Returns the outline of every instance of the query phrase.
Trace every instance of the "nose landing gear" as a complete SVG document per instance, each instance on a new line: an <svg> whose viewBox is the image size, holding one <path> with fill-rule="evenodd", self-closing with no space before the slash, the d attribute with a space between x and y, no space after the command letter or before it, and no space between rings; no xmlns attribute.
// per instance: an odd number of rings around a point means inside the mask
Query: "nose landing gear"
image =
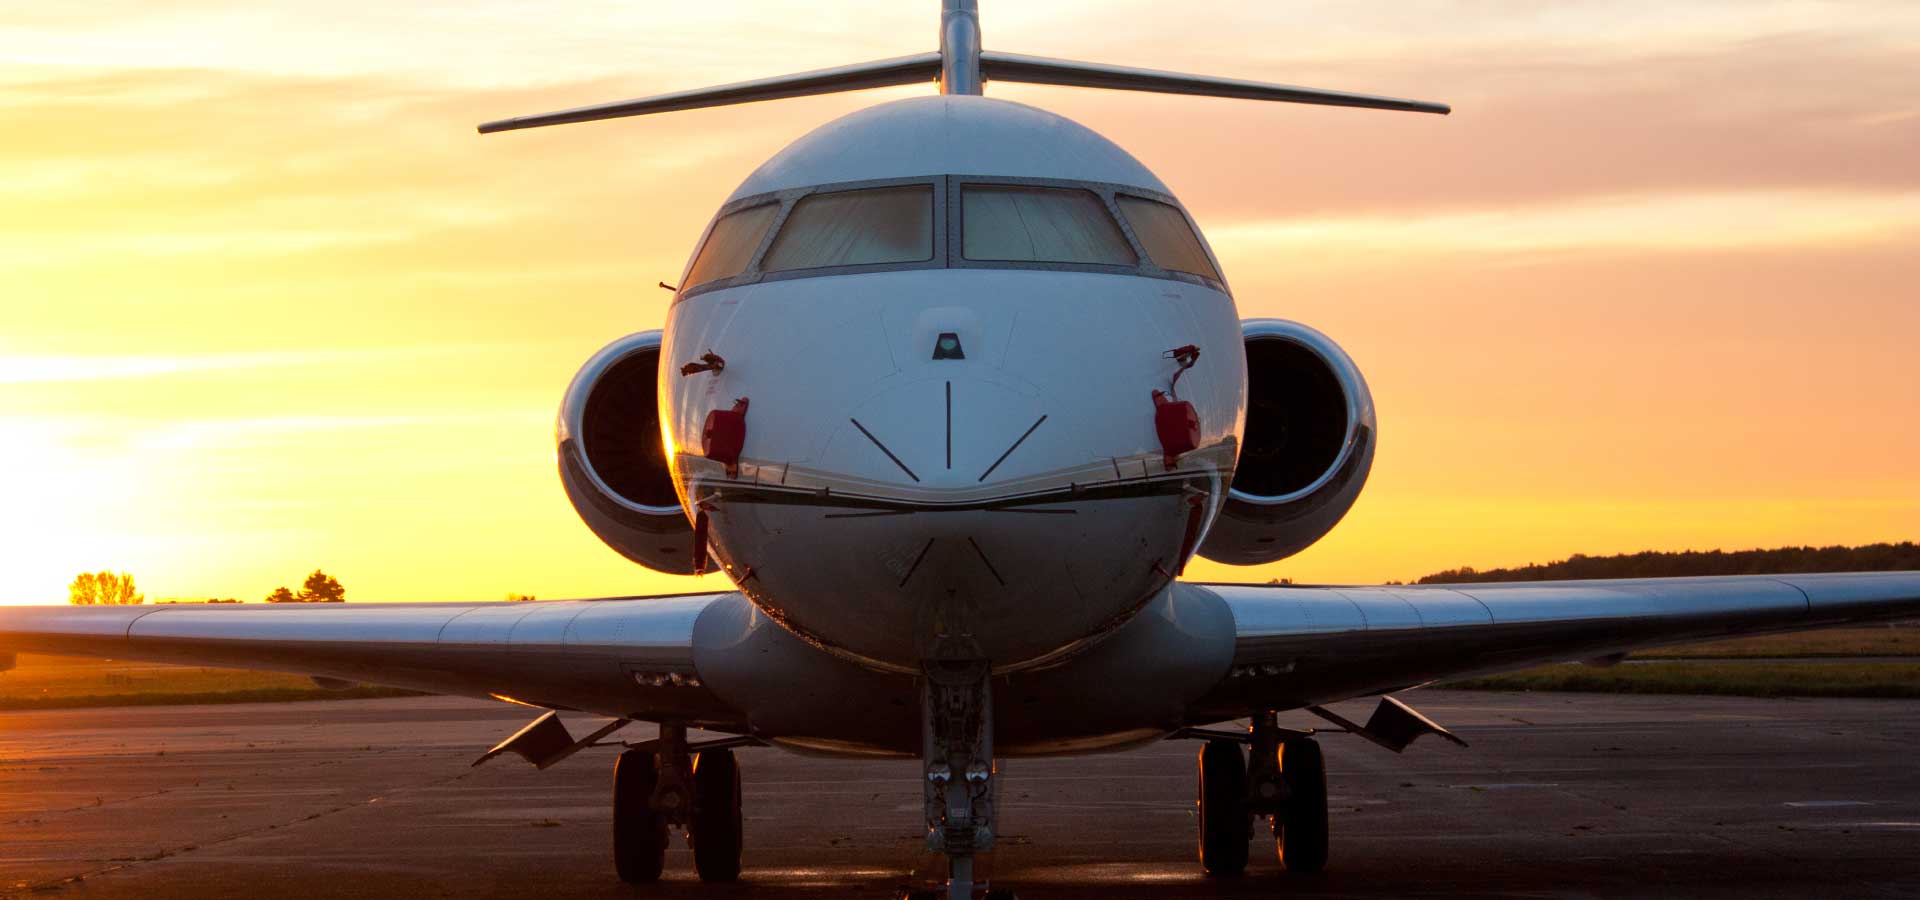
<svg viewBox="0 0 1920 900"><path fill-rule="evenodd" d="M662 723L658 739L633 745L616 760L613 805L615 866L621 880L632 884L657 882L663 873L670 825L682 827L693 851L695 870L704 882L730 882L740 875L743 843L743 821L739 765L731 748L759 743L751 738L730 738L689 746L684 723Z"/></svg>
<svg viewBox="0 0 1920 900"><path fill-rule="evenodd" d="M925 814L929 849L947 855L949 875L946 891L933 894L951 900L975 900L975 854L991 849L995 838L996 770L993 747L991 695L988 665L979 659L929 662L924 670L922 742ZM1009 892L991 889L983 894L992 900L1012 900Z"/></svg>

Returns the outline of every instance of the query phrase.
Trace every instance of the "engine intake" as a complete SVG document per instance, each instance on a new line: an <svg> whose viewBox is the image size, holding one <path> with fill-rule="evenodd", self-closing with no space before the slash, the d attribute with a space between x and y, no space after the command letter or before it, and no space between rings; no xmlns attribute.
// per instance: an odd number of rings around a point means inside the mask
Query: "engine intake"
<svg viewBox="0 0 1920 900"><path fill-rule="evenodd" d="M1251 319L1243 322L1248 384L1247 410L1239 459L1227 500L1198 552L1205 558L1226 564L1249 565L1277 561L1305 549L1329 532L1352 506L1368 478L1378 425L1368 387L1350 357L1327 336L1307 326L1280 319Z"/></svg>
<svg viewBox="0 0 1920 900"><path fill-rule="evenodd" d="M616 340L593 355L573 379L563 397L556 427L560 475L564 488L577 513L598 538L630 560L654 570L674 574L694 573L693 530L678 500L664 449L656 391L662 332L656 330L633 334Z"/></svg>

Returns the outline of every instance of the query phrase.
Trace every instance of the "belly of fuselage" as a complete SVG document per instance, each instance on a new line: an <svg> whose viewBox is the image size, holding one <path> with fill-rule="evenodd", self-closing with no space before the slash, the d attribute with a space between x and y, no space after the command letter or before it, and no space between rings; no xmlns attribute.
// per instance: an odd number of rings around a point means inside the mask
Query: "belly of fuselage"
<svg viewBox="0 0 1920 900"><path fill-rule="evenodd" d="M986 659L1002 672L1037 665L1111 631L1168 583L1223 499L1231 474L1244 397L1244 359L1232 300L1221 292L1184 283L1127 276L1045 271L937 270L794 279L706 292L677 304L670 315L661 370L666 423L681 498L706 514L708 542L717 563L766 614L817 645L874 667L912 671L928 658ZM1167 391L1178 366L1165 352L1191 343L1202 356L1177 382L1178 395L1199 412L1201 441L1169 468L1155 424L1153 390ZM702 429L710 410L730 408L748 398L745 442L735 472L703 456ZM678 366L710 350L726 360L724 371L681 376Z"/></svg>

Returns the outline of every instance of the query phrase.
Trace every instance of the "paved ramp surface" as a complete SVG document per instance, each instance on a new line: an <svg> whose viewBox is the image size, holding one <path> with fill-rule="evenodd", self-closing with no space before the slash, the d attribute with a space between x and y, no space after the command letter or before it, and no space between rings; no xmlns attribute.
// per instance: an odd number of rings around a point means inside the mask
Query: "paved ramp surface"
<svg viewBox="0 0 1920 900"><path fill-rule="evenodd" d="M1404 695L1472 743L1466 751L1428 738L1398 757L1351 737L1326 738L1333 808L1333 863L1323 877L1289 876L1261 852L1246 879L1206 880L1193 861L1193 742L1168 743L1113 756L1007 762L996 881L1028 898L1349 897L1920 897L1920 702L1532 695L1426 691ZM0 895L70 898L821 897L885 897L923 864L915 763L809 759L765 748L743 751L748 847L742 884L710 887L695 881L685 849L670 854L668 882L640 891L617 883L608 860L611 749L592 749L545 773L508 758L471 770L470 759L532 716L528 709L438 698L400 700L0 713ZM1361 717L1369 703L1340 707Z"/></svg>

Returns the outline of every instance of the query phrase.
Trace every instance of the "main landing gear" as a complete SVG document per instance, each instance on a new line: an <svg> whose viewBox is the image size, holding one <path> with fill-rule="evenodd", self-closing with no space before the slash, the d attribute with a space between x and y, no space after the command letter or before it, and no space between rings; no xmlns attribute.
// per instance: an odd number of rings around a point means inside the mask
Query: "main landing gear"
<svg viewBox="0 0 1920 900"><path fill-rule="evenodd" d="M613 805L615 866L621 880L630 883L656 882L663 872L670 825L682 827L693 852L695 868L702 882L726 882L738 879L744 838L739 769L732 748L752 741L732 739L711 742L696 749L688 746L685 724L662 723L658 739L631 746L616 761Z"/></svg>
<svg viewBox="0 0 1920 900"><path fill-rule="evenodd" d="M1324 760L1318 743L1306 734L1280 730L1271 711L1255 716L1248 737L1249 752L1243 756L1239 740L1209 739L1198 756L1199 853L1201 864L1209 876L1230 877L1241 875L1247 866L1256 817L1268 818L1276 854L1289 872L1314 873L1323 870L1328 858L1328 818Z"/></svg>

